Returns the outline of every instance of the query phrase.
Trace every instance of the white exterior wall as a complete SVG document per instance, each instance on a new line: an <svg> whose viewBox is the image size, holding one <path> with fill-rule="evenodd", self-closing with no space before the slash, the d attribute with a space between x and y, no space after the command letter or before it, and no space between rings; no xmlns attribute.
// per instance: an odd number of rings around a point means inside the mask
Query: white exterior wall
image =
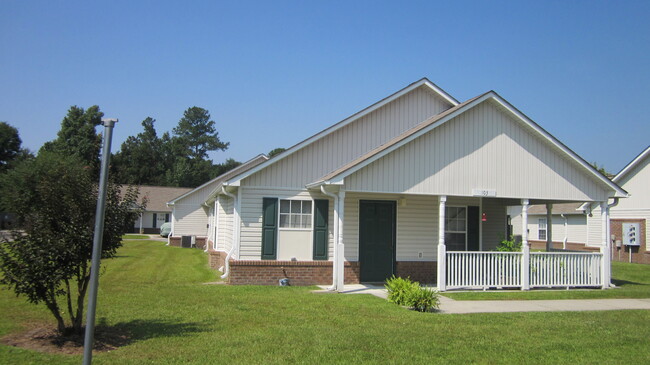
<svg viewBox="0 0 650 365"><path fill-rule="evenodd" d="M208 232L208 208L201 205L194 205L180 204L176 203L173 208L173 217L174 221L173 225L174 229L173 234L175 236L188 235L207 236Z"/></svg>
<svg viewBox="0 0 650 365"><path fill-rule="evenodd" d="M346 196L343 238L345 246L345 259L349 261L359 261L359 200L391 200L397 202L396 261L437 261L438 227L438 210L439 204L437 196L417 195L382 194L358 193L348 192ZM480 222L483 231L482 250L492 250L505 237L506 209L503 201L496 199L484 199L482 206L488 217L488 222ZM446 206L481 206L481 199L473 197L447 197ZM399 198L406 198L406 207L399 204ZM421 251L424 257L418 256Z"/></svg>
<svg viewBox="0 0 650 365"><path fill-rule="evenodd" d="M219 202L217 214L218 214L218 227L217 250L229 252L232 247L233 227L233 214L234 210L233 199L226 196L220 195L218 198Z"/></svg>
<svg viewBox="0 0 650 365"><path fill-rule="evenodd" d="M645 229L646 235L645 239L647 251L650 246L650 232L649 228L650 216L650 157L646 157L645 160L641 161L618 182L620 186L628 192L631 196L625 199L620 199L618 206L610 208L610 215L612 219L646 219L646 225Z"/></svg>
<svg viewBox="0 0 650 365"><path fill-rule="evenodd" d="M586 244L588 235L587 228L587 217L584 215L564 215L567 219L567 226L564 225L565 219L559 215L553 214L552 219L552 240L556 242L562 242L566 236L567 238L567 242L574 243ZM542 215L529 215L528 222L529 236L529 240L534 240L539 241L539 219L546 219L546 214ZM602 234L599 230L596 234ZM519 227L518 232L522 231ZM597 219L600 219L599 214Z"/></svg>
<svg viewBox="0 0 650 365"><path fill-rule="evenodd" d="M307 146L291 155L252 175L246 179L246 186L266 186L303 188L307 184L314 181L341 166L369 151L428 118L437 114L451 107L449 103L433 93L429 88L423 86L403 96L365 116Z"/></svg>
<svg viewBox="0 0 650 365"><path fill-rule="evenodd" d="M164 220L165 214L170 214L170 221L171 219L171 212L143 212L142 217L142 226L140 226L140 221L141 217L140 216L135 220L134 224L134 228L139 229L140 227L145 228L158 228L165 222ZM157 214L157 223L155 227L154 227L153 222L153 213ZM161 221L160 217L164 217Z"/></svg>
<svg viewBox="0 0 650 365"><path fill-rule="evenodd" d="M328 247L330 261L333 256L333 228L334 224L333 209L333 200L323 194L311 193L305 190L273 189L260 189L252 187L240 187L242 191L241 214L241 231L240 260L261 260L262 205L264 198L295 199L300 200L329 199L328 233L329 237ZM290 254L283 243L295 246L297 241L306 241L302 245L304 249L313 252L313 230L299 230L292 232L278 228L278 259L281 259L280 254L287 256L288 258L306 255L304 250L299 254ZM310 254L309 260L313 259ZM314 208L312 203L312 213Z"/></svg>
<svg viewBox="0 0 650 365"><path fill-rule="evenodd" d="M496 191L497 197L539 199L556 199L579 201L598 201L604 199L605 190L602 183L583 171L576 162L565 159L558 150L512 117L493 101L486 101L392 152L345 178L346 189L353 191L378 192L401 192L455 196L472 196L472 189L488 189Z"/></svg>

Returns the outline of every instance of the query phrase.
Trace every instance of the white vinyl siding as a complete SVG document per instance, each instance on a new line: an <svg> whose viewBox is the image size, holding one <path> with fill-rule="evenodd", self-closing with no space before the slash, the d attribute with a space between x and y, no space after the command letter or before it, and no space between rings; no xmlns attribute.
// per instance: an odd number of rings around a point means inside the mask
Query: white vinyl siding
<svg viewBox="0 0 650 365"><path fill-rule="evenodd" d="M226 196L221 195L219 196L218 217L218 233L217 250L229 252L232 246L233 228L233 199Z"/></svg>
<svg viewBox="0 0 650 365"><path fill-rule="evenodd" d="M245 184L249 186L270 186L302 188L307 184L314 181L341 166L369 151L428 118L448 109L451 105L435 94L429 89L423 86L389 103L369 114L326 136L306 147L258 172L245 179Z"/></svg>
<svg viewBox="0 0 650 365"><path fill-rule="evenodd" d="M208 213L206 207L202 206L179 204L175 204L173 210L173 217L174 221L173 225L174 229L173 234L175 236L188 235L207 236Z"/></svg>
<svg viewBox="0 0 650 365"><path fill-rule="evenodd" d="M631 195L629 198L624 199L620 199L619 204L615 207L611 208L612 212L616 211L643 210L650 210L650 156L648 156L630 171L626 174L625 178L618 181L619 185Z"/></svg>
<svg viewBox="0 0 650 365"><path fill-rule="evenodd" d="M329 240L328 244L330 260L333 255L333 200L321 194L313 194L304 190L272 189L259 189L247 187L239 187L242 189L241 214L241 236L240 255L239 259L246 260L261 260L261 254L262 205L263 198L268 197L272 198L305 200L322 199L329 199L329 216L328 220Z"/></svg>
<svg viewBox="0 0 650 365"><path fill-rule="evenodd" d="M492 100L484 102L383 157L345 178L346 189L353 191L378 192L402 192L454 196L467 196L472 194L472 189L494 189L498 197L538 199L557 199L581 201L598 201L604 198L607 188L576 163L565 158L562 153L545 140L531 131L528 126L517 121Z"/></svg>

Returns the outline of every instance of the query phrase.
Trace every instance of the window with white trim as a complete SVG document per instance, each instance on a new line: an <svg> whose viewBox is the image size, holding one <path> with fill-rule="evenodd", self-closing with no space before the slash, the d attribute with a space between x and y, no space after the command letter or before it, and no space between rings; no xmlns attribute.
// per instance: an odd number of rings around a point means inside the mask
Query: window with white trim
<svg viewBox="0 0 650 365"><path fill-rule="evenodd" d="M445 243L448 251L467 251L467 208L463 207L445 206Z"/></svg>
<svg viewBox="0 0 650 365"><path fill-rule="evenodd" d="M311 229L312 225L312 200L287 200L281 199L280 202L279 228Z"/></svg>
<svg viewBox="0 0 650 365"><path fill-rule="evenodd" d="M538 221L538 239L541 240L546 240L547 238L547 222L546 218L540 218Z"/></svg>

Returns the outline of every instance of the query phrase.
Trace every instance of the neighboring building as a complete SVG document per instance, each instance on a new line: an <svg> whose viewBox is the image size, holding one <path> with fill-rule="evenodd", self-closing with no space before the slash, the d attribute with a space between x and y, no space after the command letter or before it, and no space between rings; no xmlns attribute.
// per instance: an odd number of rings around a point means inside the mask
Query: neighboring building
<svg viewBox="0 0 650 365"><path fill-rule="evenodd" d="M619 172L612 180L626 190L631 196L627 199L621 199L618 204L610 208L610 233L612 241L612 258L618 261L650 264L650 248L648 244L650 237L648 230L648 222L650 218L650 147L648 147ZM583 209L592 209L588 222L588 229L590 233L588 244L592 244L595 240L593 233L602 228L601 220L597 219L600 213L600 208L593 204L584 204Z"/></svg>
<svg viewBox="0 0 650 365"><path fill-rule="evenodd" d="M160 233L160 228L163 223L170 221L171 215L171 210L165 203L178 196L186 193L193 189L187 188L152 186L143 185L138 187L139 191L138 201L146 200L147 202L145 211L140 216L134 223L132 233L156 234Z"/></svg>
<svg viewBox="0 0 650 365"><path fill-rule="evenodd" d="M214 222L214 206L210 206L205 203L211 194L215 194L215 188L222 182L231 177L244 172L269 159L264 155L259 155L254 158L194 189L187 189L183 194L179 194L165 201L166 208L171 212L172 232L169 236L168 243L174 246L181 246L181 237L186 236L190 237L196 247L205 248L205 243L209 237L215 237L215 230L211 224ZM225 208L232 214L233 206ZM221 222L224 226L226 222Z"/></svg>
<svg viewBox="0 0 650 365"><path fill-rule="evenodd" d="M210 222L181 233L208 236L212 267L221 267L230 284L277 284L279 279L288 277L293 285L332 283L334 289L341 289L343 283L380 282L394 274L423 282L445 282L450 251L486 251L494 249L507 234L507 207L525 204L607 202L610 198L627 196L626 192L601 174L585 161L496 93L491 91L461 103L427 79L422 79L288 149L284 152L247 170L210 182L210 193L192 202L194 212L201 208ZM603 288L608 285L605 257L601 254L600 272ZM174 236L180 235L180 226L174 217ZM170 203L176 208L181 198Z"/></svg>
<svg viewBox="0 0 650 365"><path fill-rule="evenodd" d="M581 209L582 203L561 203L563 204L552 204L552 226L549 230L547 213L545 205L537 205L531 206L528 210L528 238L533 249L545 249L549 232L552 234L553 249L579 250L597 250L600 246L600 240L592 247L585 247L588 235L587 222L587 214ZM522 227L520 210L521 206L508 208L511 215L511 223L515 237L520 239Z"/></svg>

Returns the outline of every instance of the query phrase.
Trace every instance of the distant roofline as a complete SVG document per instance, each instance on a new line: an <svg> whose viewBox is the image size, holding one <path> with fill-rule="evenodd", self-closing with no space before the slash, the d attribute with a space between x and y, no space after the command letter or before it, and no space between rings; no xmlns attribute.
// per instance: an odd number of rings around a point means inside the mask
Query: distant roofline
<svg viewBox="0 0 650 365"><path fill-rule="evenodd" d="M249 164L259 159L259 158L263 158L267 160L270 158L264 154L260 154L256 156L236 167L218 176L182 195L166 203L168 206L173 205L179 200L184 198L190 195L196 191L216 181L221 180L234 173L240 170L244 170L245 171Z"/></svg>

